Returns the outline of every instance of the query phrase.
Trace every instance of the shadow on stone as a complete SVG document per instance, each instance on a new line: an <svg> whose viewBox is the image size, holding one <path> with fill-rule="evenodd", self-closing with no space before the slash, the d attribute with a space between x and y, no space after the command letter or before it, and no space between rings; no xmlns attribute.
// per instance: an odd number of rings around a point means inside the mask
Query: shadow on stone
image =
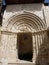
<svg viewBox="0 0 49 65"><path fill-rule="evenodd" d="M49 31L47 31L47 38L46 36L43 40L43 42L40 47L38 55L36 61L36 65L49 65Z"/></svg>
<svg viewBox="0 0 49 65"><path fill-rule="evenodd" d="M2 26L2 17L0 12L0 26Z"/></svg>

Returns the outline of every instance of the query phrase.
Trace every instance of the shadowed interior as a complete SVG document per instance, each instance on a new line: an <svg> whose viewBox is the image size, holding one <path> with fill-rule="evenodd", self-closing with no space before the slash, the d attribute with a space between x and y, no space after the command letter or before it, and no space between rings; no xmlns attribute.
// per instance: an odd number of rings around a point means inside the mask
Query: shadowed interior
<svg viewBox="0 0 49 65"><path fill-rule="evenodd" d="M32 39L32 34L30 33L18 33L17 38L18 50L18 58L22 60L32 61L32 58L33 54L31 53L33 53L32 49L33 51Z"/></svg>
<svg viewBox="0 0 49 65"><path fill-rule="evenodd" d="M45 1L43 0L7 0L7 4L22 4L33 3L41 3Z"/></svg>

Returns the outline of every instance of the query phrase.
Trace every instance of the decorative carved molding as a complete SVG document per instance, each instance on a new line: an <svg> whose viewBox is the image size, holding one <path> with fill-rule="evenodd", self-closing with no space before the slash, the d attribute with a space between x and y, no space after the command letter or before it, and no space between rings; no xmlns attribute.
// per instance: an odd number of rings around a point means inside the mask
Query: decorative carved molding
<svg viewBox="0 0 49 65"><path fill-rule="evenodd" d="M7 30L11 31L9 30L13 31L12 30L16 32L17 30L17 32L20 31L18 32L23 31L27 31L25 32L30 31L39 30L47 28L44 26L46 25L45 22L44 22L36 15L32 13L25 11L23 11L23 13L16 15L16 14L12 16L12 17L7 20L8 24L6 26L6 30Z"/></svg>

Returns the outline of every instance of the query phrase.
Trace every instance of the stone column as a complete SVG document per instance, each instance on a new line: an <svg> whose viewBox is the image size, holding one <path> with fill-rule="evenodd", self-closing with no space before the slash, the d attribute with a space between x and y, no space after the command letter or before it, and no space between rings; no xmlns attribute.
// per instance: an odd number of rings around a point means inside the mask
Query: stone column
<svg viewBox="0 0 49 65"><path fill-rule="evenodd" d="M4 58L2 58L1 62L2 60L2 65L8 65L8 60Z"/></svg>
<svg viewBox="0 0 49 65"><path fill-rule="evenodd" d="M1 26L0 28L0 59L1 57Z"/></svg>
<svg viewBox="0 0 49 65"><path fill-rule="evenodd" d="M0 45L1 43L1 25L0 27Z"/></svg>

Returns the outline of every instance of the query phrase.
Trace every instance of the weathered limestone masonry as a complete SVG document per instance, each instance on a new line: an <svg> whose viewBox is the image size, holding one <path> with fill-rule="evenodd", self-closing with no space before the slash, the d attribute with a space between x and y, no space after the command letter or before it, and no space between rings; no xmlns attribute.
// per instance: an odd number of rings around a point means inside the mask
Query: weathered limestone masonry
<svg viewBox="0 0 49 65"><path fill-rule="evenodd" d="M19 32L34 32L39 31L44 29L48 29L46 28L49 27L49 7L47 6L42 5L44 4L23 4L19 5L7 5L6 9L4 13L2 27L0 29L4 31L9 31L18 33ZM6 34L0 32L0 65L24 65L25 62L25 65L32 65L33 64L34 65L37 57L39 47L38 49L38 45L40 48L40 44L41 45L43 40L45 36L45 33L37 34L36 36L36 34L32 36L33 48L33 55L32 62L22 60L18 59L18 55L17 42L17 34L11 34L11 35L6 33ZM38 44L39 42L39 46Z"/></svg>

